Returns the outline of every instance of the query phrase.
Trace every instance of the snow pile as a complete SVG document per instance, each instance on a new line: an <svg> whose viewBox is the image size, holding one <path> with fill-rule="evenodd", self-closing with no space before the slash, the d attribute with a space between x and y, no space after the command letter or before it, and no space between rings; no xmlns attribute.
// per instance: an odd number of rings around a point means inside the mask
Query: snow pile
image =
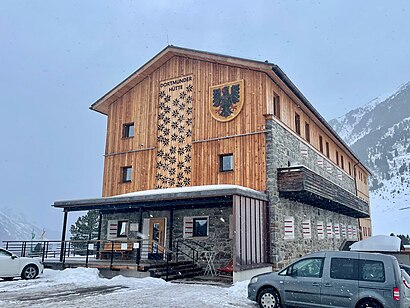
<svg viewBox="0 0 410 308"><path fill-rule="evenodd" d="M221 184L219 185L212 185L192 186L172 188L168 188L148 190L134 192L113 196L107 198L126 197L140 196L155 195L167 194L186 193L192 192L209 191L221 190L234 189L238 189L251 192L258 192L254 190L246 187L236 185Z"/></svg>
<svg viewBox="0 0 410 308"><path fill-rule="evenodd" d="M55 284L66 284L75 283L79 285L93 285L103 283L108 279L100 278L99 274L99 270L95 268L70 268L62 271L56 271L45 269L44 274L44 278L48 279Z"/></svg>
<svg viewBox="0 0 410 308"><path fill-rule="evenodd" d="M145 307L199 307L203 308L220 307L255 307L255 303L247 300L247 289L248 281L236 283L232 286L220 286L196 284L173 283L154 278L134 278L118 276L111 279L101 278L97 269L75 268L62 271L46 270L38 279L30 280L0 281L0 307L39 308L70 307L84 307L91 308L128 306Z"/></svg>

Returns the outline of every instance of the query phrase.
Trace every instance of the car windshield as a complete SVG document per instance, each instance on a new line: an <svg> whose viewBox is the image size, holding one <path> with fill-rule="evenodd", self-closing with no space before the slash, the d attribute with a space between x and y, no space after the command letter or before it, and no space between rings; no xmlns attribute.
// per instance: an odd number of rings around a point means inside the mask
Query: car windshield
<svg viewBox="0 0 410 308"><path fill-rule="evenodd" d="M0 250L0 256L10 256L13 255L9 252L5 250L1 249Z"/></svg>

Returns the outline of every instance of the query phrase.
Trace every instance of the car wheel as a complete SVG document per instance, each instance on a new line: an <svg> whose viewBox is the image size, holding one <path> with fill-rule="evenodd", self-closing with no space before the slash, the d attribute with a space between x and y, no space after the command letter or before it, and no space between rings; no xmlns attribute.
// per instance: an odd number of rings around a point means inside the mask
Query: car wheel
<svg viewBox="0 0 410 308"><path fill-rule="evenodd" d="M38 274L38 268L34 265L27 265L23 270L21 274L21 278L24 279L34 279Z"/></svg>
<svg viewBox="0 0 410 308"><path fill-rule="evenodd" d="M258 301L260 307L263 308L278 308L282 307L280 302L280 298L277 292L272 288L266 288L259 294Z"/></svg>
<svg viewBox="0 0 410 308"><path fill-rule="evenodd" d="M383 308L383 306L379 303L376 301L369 299L370 300L365 300L358 305L357 308Z"/></svg>

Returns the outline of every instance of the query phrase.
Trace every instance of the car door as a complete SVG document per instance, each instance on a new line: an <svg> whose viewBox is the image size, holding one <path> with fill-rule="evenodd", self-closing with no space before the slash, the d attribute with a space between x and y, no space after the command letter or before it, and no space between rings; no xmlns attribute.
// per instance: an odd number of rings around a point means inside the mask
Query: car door
<svg viewBox="0 0 410 308"><path fill-rule="evenodd" d="M358 253L352 253L347 257L343 257L329 252L330 256L327 256L325 266L329 271L324 271L322 282L321 297L322 305L323 307L342 308L354 307L354 305L357 301L358 297L359 284L358 279Z"/></svg>
<svg viewBox="0 0 410 308"><path fill-rule="evenodd" d="M324 257L312 257L300 260L288 268L287 275L284 280L284 296L286 305L309 307L320 307L320 296L324 261Z"/></svg>
<svg viewBox="0 0 410 308"><path fill-rule="evenodd" d="M13 258L11 253L5 250L1 249L0 250L0 277L4 277L17 276L19 275L19 259L17 258Z"/></svg>

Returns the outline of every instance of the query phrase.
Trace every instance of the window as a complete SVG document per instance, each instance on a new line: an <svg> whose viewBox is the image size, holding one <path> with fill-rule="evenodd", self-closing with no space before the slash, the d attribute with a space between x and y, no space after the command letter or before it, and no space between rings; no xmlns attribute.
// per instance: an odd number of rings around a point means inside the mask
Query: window
<svg viewBox="0 0 410 308"><path fill-rule="evenodd" d="M319 136L319 149L322 154L323 152L323 138L320 134Z"/></svg>
<svg viewBox="0 0 410 308"><path fill-rule="evenodd" d="M134 123L128 123L123 125L123 138L129 138L134 137Z"/></svg>
<svg viewBox="0 0 410 308"><path fill-rule="evenodd" d="M128 167L123 167L122 170L122 182L126 183L127 182L131 182L132 180L132 167L130 166L126 166Z"/></svg>
<svg viewBox="0 0 410 308"><path fill-rule="evenodd" d="M323 263L324 259L322 258L310 258L308 259L304 259L294 264L290 267L288 268L287 275L289 275L293 277L314 277L318 278L322 277L323 267Z"/></svg>
<svg viewBox="0 0 410 308"><path fill-rule="evenodd" d="M193 218L193 232L192 236L195 237L204 237L208 236L208 218L206 217L201 217L199 218Z"/></svg>
<svg viewBox="0 0 410 308"><path fill-rule="evenodd" d="M337 150L336 153L336 164L339 165L339 154Z"/></svg>
<svg viewBox="0 0 410 308"><path fill-rule="evenodd" d="M331 260L330 273L330 277L335 279L358 280L358 261L357 259L345 258L332 258Z"/></svg>
<svg viewBox="0 0 410 308"><path fill-rule="evenodd" d="M360 260L359 263L359 275L360 273L359 279L364 281L383 282L385 281L385 271L384 267L383 262L379 261L365 260Z"/></svg>
<svg viewBox="0 0 410 308"><path fill-rule="evenodd" d="M330 157L330 155L329 142L326 142L326 155L329 159Z"/></svg>
<svg viewBox="0 0 410 308"><path fill-rule="evenodd" d="M341 168L344 169L344 158L342 154L341 157Z"/></svg>
<svg viewBox="0 0 410 308"><path fill-rule="evenodd" d="M220 171L223 172L229 171L233 171L233 154L226 154L224 155L220 155Z"/></svg>
<svg viewBox="0 0 410 308"><path fill-rule="evenodd" d="M278 95L274 94L273 101L273 108L274 116L278 118L279 120L280 118L280 99Z"/></svg>
<svg viewBox="0 0 410 308"><path fill-rule="evenodd" d="M127 237L128 231L128 221L124 220L120 221L118 221L117 230L117 237Z"/></svg>
<svg viewBox="0 0 410 308"><path fill-rule="evenodd" d="M349 161L348 165L349 171L349 175L352 175L351 168L351 164Z"/></svg>
<svg viewBox="0 0 410 308"><path fill-rule="evenodd" d="M306 141L310 143L310 127L308 123L306 121L305 124L305 137Z"/></svg>
<svg viewBox="0 0 410 308"><path fill-rule="evenodd" d="M301 134L300 129L300 115L296 113L295 114L295 130L298 135L300 135Z"/></svg>

